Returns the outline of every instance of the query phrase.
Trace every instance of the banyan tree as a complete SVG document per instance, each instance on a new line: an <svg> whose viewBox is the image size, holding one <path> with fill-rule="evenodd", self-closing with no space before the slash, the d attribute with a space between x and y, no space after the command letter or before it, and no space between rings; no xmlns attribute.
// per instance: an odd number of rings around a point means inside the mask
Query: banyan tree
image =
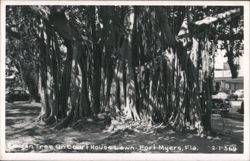
<svg viewBox="0 0 250 161"><path fill-rule="evenodd" d="M97 117L105 112L112 120L120 116L135 121L143 120L149 123L163 123L179 130L193 130L200 134L208 133L210 129L210 103L214 70L215 55L218 48L218 41L222 42L227 50L228 61L233 77L237 77L237 66L234 60L241 55L240 48L243 42L243 7L237 6L148 6L8 6L6 10L7 57L20 64L19 68L22 74L35 73L24 79L32 95L36 99L41 98L42 107L39 119L47 124L57 124L56 129L64 128L73 122L85 117ZM28 63L31 67L26 69Z"/></svg>

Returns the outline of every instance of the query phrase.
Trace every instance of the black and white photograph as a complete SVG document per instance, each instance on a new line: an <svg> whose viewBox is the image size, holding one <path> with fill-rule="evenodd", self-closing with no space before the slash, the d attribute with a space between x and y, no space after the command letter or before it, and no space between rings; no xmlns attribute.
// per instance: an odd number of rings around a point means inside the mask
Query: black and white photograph
<svg viewBox="0 0 250 161"><path fill-rule="evenodd" d="M249 160L249 136L248 125L249 119L249 32L249 21L246 21L249 12L245 2L233 3L203 3L194 2L190 3L164 2L155 4L130 2L124 3L111 2L93 3L74 3L66 2L48 3L28 3L6 1L1 7L1 31L1 79L1 116L1 156L19 154L20 160L23 154L30 154L32 159L42 159L31 156L36 154L62 155L72 153L82 156L100 154L134 154L130 159L136 159L137 155L149 154L153 160L155 155L161 154L165 157L170 154L181 155L185 158L185 154L220 154L224 156L236 155L243 157L238 160Z"/></svg>

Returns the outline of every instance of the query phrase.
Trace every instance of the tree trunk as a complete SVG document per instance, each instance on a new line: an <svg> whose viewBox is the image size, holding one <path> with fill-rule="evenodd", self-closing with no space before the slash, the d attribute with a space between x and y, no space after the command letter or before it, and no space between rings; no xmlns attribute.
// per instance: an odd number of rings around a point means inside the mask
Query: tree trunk
<svg viewBox="0 0 250 161"><path fill-rule="evenodd" d="M85 62L86 62L85 58L83 56L80 60L79 64L80 64L81 71L82 75L82 81L81 98L80 105L83 110L82 112L81 112L83 116L87 116L87 117L91 115L91 111L90 106L88 87L87 80L87 72L86 70L87 66Z"/></svg>
<svg viewBox="0 0 250 161"><path fill-rule="evenodd" d="M130 13L128 16L128 19L130 23L129 29L130 33L129 33L127 38L124 42L122 47L122 51L120 52L127 52L128 54L128 73L127 80L128 86L126 94L127 94L126 101L127 104L126 105L125 112L127 113L127 117L136 120L140 120L140 118L137 112L136 107L136 96L135 81L134 83L135 78L135 74L133 61L132 50L131 44L133 43L132 41L132 37L137 35L132 35L137 33L133 32L135 31L134 27L135 27L134 23L135 21L135 17L134 13Z"/></svg>
<svg viewBox="0 0 250 161"><path fill-rule="evenodd" d="M73 55L72 50L73 50L70 42L66 42L68 43L66 44L68 52L67 53L67 57L65 63L65 65L62 76L62 82L60 91L61 95L61 102L60 104L61 108L61 112L60 114L61 118L64 118L66 115L68 103L69 94L70 86L71 75L72 67L72 63Z"/></svg>

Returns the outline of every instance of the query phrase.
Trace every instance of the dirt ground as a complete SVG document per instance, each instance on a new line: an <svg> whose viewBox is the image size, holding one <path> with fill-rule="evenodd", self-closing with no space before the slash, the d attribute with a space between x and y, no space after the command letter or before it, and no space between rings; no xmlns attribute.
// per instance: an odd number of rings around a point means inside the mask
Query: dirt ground
<svg viewBox="0 0 250 161"><path fill-rule="evenodd" d="M86 152L91 153L107 152L112 153L136 153L140 152L157 153L243 153L243 144L239 141L223 135L217 135L202 138L194 134L181 132L176 132L171 129L161 125L150 126L145 124L140 123L131 125L125 124L120 128L110 131L104 128L102 124L95 122L85 124L77 123L82 126L73 126L78 128L69 127L61 130L54 130L53 126L47 126L39 124L35 122L40 110L40 104L36 103L22 102L16 102L12 104L6 103L6 152L14 153L15 152L22 152L65 153L82 153Z"/></svg>

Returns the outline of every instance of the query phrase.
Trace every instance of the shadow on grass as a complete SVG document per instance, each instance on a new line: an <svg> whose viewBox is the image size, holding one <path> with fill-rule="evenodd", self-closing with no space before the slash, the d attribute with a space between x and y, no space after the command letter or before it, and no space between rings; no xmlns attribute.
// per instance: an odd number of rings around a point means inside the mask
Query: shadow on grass
<svg viewBox="0 0 250 161"><path fill-rule="evenodd" d="M71 127L57 131L52 128L54 127L47 127L39 125L34 122L35 118L39 115L40 110L39 106L25 103L19 104L15 103L6 105L6 137L8 142L38 145L42 147L39 147L28 149L24 152L46 152L46 153L55 152L70 152L68 153L80 152L101 153L99 152L122 153L140 152L159 153L243 153L243 144L236 141L229 137L221 136L213 136L210 139L202 138L191 133L176 132L166 127L162 129L153 130L154 127L150 127L146 128L138 123L136 126L128 128L123 125L124 128L110 132L104 131L103 122L89 122L83 121L78 123L75 128ZM87 145L100 146L96 149L78 149L80 150L56 147L56 145L60 145L64 146L71 145ZM224 146L226 145L234 145L238 148L236 152L221 150L213 151L211 146ZM106 150L99 147L103 146L130 147L134 147L127 150L122 149L114 150ZM178 147L179 145L183 149L179 150L168 150L172 147ZM9 152L23 152L17 149L9 149ZM43 145L52 145L52 148L44 148ZM153 146L157 147L152 149L142 148L140 147L151 147Z"/></svg>

